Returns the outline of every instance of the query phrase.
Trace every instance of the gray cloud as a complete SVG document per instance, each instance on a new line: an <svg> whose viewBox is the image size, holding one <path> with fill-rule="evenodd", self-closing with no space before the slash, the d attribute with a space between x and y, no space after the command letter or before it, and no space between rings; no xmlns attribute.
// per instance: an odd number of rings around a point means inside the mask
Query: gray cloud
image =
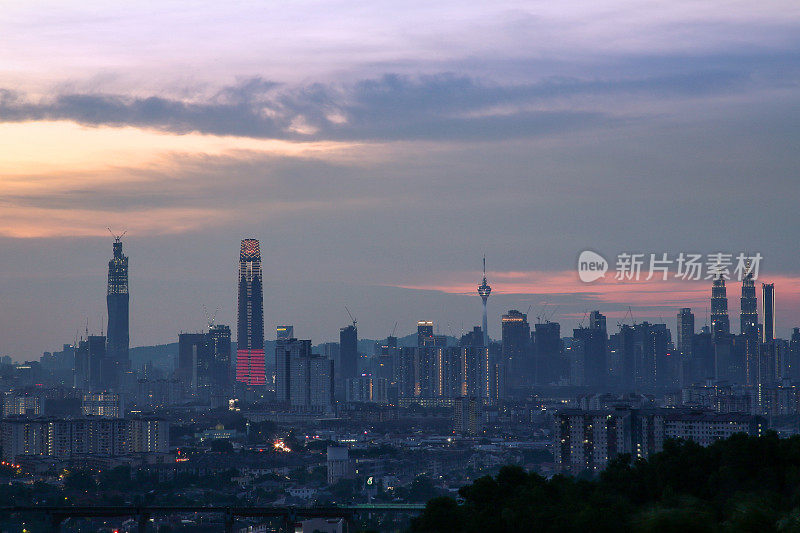
<svg viewBox="0 0 800 533"><path fill-rule="evenodd" d="M613 79L549 78L534 83L494 84L473 77L445 74L411 77L390 74L349 84L313 84L301 87L290 87L259 78L252 78L224 88L211 97L188 101L159 96L140 98L112 94L68 93L37 102L10 90L0 90L0 121L69 120L92 126L106 125L147 127L180 134L194 132L223 135L300 140L493 140L524 138L613 124L620 120L613 109L571 109L563 100L603 97L681 98L742 91L751 83L751 74L733 69L699 69L691 72L640 75L626 74Z"/></svg>

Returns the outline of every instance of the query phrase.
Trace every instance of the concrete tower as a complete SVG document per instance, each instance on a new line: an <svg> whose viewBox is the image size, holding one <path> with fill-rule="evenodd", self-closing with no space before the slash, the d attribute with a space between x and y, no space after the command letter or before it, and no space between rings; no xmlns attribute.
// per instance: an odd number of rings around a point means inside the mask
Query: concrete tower
<svg viewBox="0 0 800 533"><path fill-rule="evenodd" d="M488 330L487 307L487 301L491 292L491 288L487 281L485 263L485 255L483 258L483 277L481 285L479 285L477 289L478 293L482 299L483 307L483 316L482 320L483 336L483 344L485 348L488 348Z"/></svg>

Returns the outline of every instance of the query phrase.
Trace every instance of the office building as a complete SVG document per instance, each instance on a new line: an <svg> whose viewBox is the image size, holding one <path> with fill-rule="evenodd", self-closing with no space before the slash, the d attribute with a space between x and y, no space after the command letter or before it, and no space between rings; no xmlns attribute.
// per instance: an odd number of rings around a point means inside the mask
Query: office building
<svg viewBox="0 0 800 533"><path fill-rule="evenodd" d="M573 344L570 348L570 384L578 386L600 387L604 386L608 372L607 368L606 355L607 338L605 329L581 328L573 329Z"/></svg>
<svg viewBox="0 0 800 533"><path fill-rule="evenodd" d="M227 325L217 324L210 324L208 334L208 347L211 359L211 375L209 381L212 388L212 395L217 399L216 404L232 394L233 375L232 356L231 327Z"/></svg>
<svg viewBox="0 0 800 533"><path fill-rule="evenodd" d="M334 381L333 374L333 361L324 356L311 353L311 340L280 339L276 345L275 365L276 369L276 379L275 384L277 401L283 404L285 408L300 412L314 412L327 413L331 411L333 406Z"/></svg>
<svg viewBox="0 0 800 533"><path fill-rule="evenodd" d="M511 310L501 318L502 339L501 362L507 366L512 381L509 386L516 388L532 384L534 371L534 367L531 355L530 344L530 328L526 315L517 310Z"/></svg>
<svg viewBox="0 0 800 533"><path fill-rule="evenodd" d="M763 338L762 342L767 343L773 341L775 337L775 305L774 284L762 283L762 302L764 319L763 328Z"/></svg>
<svg viewBox="0 0 800 533"><path fill-rule="evenodd" d="M682 308L677 315L677 325L676 329L677 335L677 349L680 354L687 358L691 357L692 340L695 333L695 318L690 308Z"/></svg>
<svg viewBox="0 0 800 533"><path fill-rule="evenodd" d="M566 372L562 354L562 342L560 334L560 323L547 321L545 322L537 322L534 326L534 382L538 385L557 383Z"/></svg>
<svg viewBox="0 0 800 533"><path fill-rule="evenodd" d="M262 386L266 385L264 346L263 285L263 277L259 241L255 239L245 239L241 242L238 284L237 358L236 365L236 380L249 386Z"/></svg>
<svg viewBox="0 0 800 533"><path fill-rule="evenodd" d="M106 360L106 336L88 335L85 340L80 340L75 351L74 378L74 387L82 390L99 389L104 388L104 374L103 370L109 368L109 364Z"/></svg>
<svg viewBox="0 0 800 533"><path fill-rule="evenodd" d="M205 400L209 399L213 362L209 335L202 333L181 333L179 337L178 360L176 371L176 377L181 380L184 392L193 397L201 397Z"/></svg>

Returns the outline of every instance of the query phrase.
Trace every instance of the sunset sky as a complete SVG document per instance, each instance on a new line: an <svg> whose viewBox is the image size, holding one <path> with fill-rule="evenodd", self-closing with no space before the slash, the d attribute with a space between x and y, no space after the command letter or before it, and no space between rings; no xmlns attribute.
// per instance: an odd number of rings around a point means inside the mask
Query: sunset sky
<svg viewBox="0 0 800 533"><path fill-rule="evenodd" d="M778 335L785 337L800 323L800 268L797 233L800 226L800 3L794 1L642 1L236 2L163 0L159 2L57 1L3 2L0 19L0 354L26 361L73 341L77 331L99 332L105 320L105 280L112 240L106 228L122 233L131 266L131 346L177 341L178 332L203 329L205 305L224 323L235 323L236 273L240 238L260 238L264 265L266 337L278 323L294 324L297 335L317 342L338 339L338 328L348 323L345 304L357 315L360 337L384 338L398 321L398 333L410 333L418 319L436 320L441 332L456 335L480 322L480 299L475 293L485 252L493 293L489 300L491 337L500 337L499 316L512 307L560 321L566 334L593 308L608 314L612 331L631 305L635 320L664 320L673 330L678 307L692 306L703 325L710 295L709 282L581 283L576 275L577 254L589 248L611 259L621 252L762 253L761 281L776 282ZM728 292L734 330L738 332L739 283L732 282Z"/></svg>

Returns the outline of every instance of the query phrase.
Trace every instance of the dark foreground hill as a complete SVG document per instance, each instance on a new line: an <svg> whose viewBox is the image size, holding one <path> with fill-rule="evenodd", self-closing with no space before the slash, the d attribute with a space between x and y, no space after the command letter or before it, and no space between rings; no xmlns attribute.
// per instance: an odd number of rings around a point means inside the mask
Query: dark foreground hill
<svg viewBox="0 0 800 533"><path fill-rule="evenodd" d="M412 523L412 531L419 532L564 532L800 532L800 436L785 439L769 434L760 438L738 435L705 448L690 442L667 442L664 450L647 461L639 460L631 463L629 457L621 457L594 479L578 477L556 476L549 480L516 467L505 467L495 478L485 477L460 490L461 504L450 498L437 498L428 502L425 512Z"/></svg>

